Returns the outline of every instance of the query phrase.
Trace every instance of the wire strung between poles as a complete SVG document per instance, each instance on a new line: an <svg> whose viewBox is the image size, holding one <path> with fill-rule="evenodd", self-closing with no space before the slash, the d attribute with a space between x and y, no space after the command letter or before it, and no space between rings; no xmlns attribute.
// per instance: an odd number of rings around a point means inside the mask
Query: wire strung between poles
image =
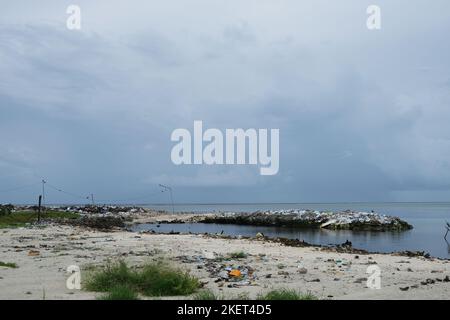
<svg viewBox="0 0 450 320"><path fill-rule="evenodd" d="M89 199L89 196L82 196L71 193L66 191L62 189L52 185L47 182L46 181L46 185L52 189L59 192L69 195L75 198L82 199L84 200Z"/></svg>
<svg viewBox="0 0 450 320"><path fill-rule="evenodd" d="M157 195L161 193L161 191L157 191L157 192L150 193L142 196L125 199L116 199L112 201L110 200L101 199L97 199L97 202L108 203L119 202L123 202L139 200L144 200Z"/></svg>

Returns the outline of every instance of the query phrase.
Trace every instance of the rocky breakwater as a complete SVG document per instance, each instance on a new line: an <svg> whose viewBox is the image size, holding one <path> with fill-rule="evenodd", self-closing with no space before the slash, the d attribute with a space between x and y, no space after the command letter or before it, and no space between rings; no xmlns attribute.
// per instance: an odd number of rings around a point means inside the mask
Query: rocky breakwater
<svg viewBox="0 0 450 320"><path fill-rule="evenodd" d="M63 210L70 212L76 212L80 215L80 219L69 221L70 224L73 225L102 230L118 229L122 229L133 222L133 219L149 211L145 208L130 206L98 205L100 206L92 205L88 205L86 206L76 206L61 208Z"/></svg>
<svg viewBox="0 0 450 320"><path fill-rule="evenodd" d="M349 210L336 212L325 212L309 210L280 210L278 211L259 211L251 213L223 213L207 217L200 222L205 223L228 224L244 225L267 226L305 228L320 228L336 230L382 231L403 231L413 229L412 225L397 217L389 216L372 212L358 212Z"/></svg>
<svg viewBox="0 0 450 320"><path fill-rule="evenodd" d="M150 211L146 209L141 207L131 206L126 206L104 205L87 205L83 206L70 206L58 207L55 209L70 212L76 212L82 215L86 215L93 216L95 215L100 216L117 216L128 217L149 212Z"/></svg>
<svg viewBox="0 0 450 320"><path fill-rule="evenodd" d="M96 205L87 205L85 206L54 206L49 208L49 209L61 212L75 213L80 216L76 219L70 219L59 222L66 224L94 229L104 230L119 229L123 229L132 224L137 217L150 213L149 209L133 206Z"/></svg>

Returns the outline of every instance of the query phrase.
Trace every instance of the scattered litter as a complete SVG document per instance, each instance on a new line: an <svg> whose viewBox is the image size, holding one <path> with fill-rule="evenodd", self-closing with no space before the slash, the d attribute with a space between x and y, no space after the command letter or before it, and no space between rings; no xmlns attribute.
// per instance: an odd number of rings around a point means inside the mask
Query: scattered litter
<svg viewBox="0 0 450 320"><path fill-rule="evenodd" d="M354 281L354 283L362 283L367 281L367 278L366 278L362 277L364 278L359 278Z"/></svg>
<svg viewBox="0 0 450 320"><path fill-rule="evenodd" d="M304 268L299 268L298 271L299 274L306 274L307 273L307 269L303 267Z"/></svg>
<svg viewBox="0 0 450 320"><path fill-rule="evenodd" d="M443 271L441 270L432 270L431 273L443 273Z"/></svg>
<svg viewBox="0 0 450 320"><path fill-rule="evenodd" d="M213 277L217 277L216 283L223 281L228 282L232 282L235 284L232 286L241 286L248 285L252 284L252 281L256 279L254 273L254 269L248 266L244 266L236 265L231 266L215 264L216 265L209 265L207 268Z"/></svg>
<svg viewBox="0 0 450 320"><path fill-rule="evenodd" d="M216 258L216 254L214 252L204 251L203 253L203 257L206 259L214 259Z"/></svg>
<svg viewBox="0 0 450 320"><path fill-rule="evenodd" d="M347 271L349 269L352 263L350 263L352 262L345 259L337 259L336 261L335 259L335 264L336 264L338 268L347 267Z"/></svg>
<svg viewBox="0 0 450 320"><path fill-rule="evenodd" d="M247 286L251 285L250 281L244 280L242 281L236 282L228 284L227 287L230 288L235 288L243 286Z"/></svg>
<svg viewBox="0 0 450 320"><path fill-rule="evenodd" d="M117 216L85 216L87 215L81 217L83 218L72 220L68 220L64 223L75 226L79 226L96 229L103 230L109 230L117 228L124 228L125 226L124 219L126 218L120 216L116 217Z"/></svg>
<svg viewBox="0 0 450 320"><path fill-rule="evenodd" d="M229 273L230 276L235 277L241 277L242 274L241 274L240 270L234 269L235 270L231 270Z"/></svg>
<svg viewBox="0 0 450 320"><path fill-rule="evenodd" d="M431 279L426 279L426 280L421 282L421 285L425 285L434 284L435 282L435 280Z"/></svg>
<svg viewBox="0 0 450 320"><path fill-rule="evenodd" d="M400 287L399 289L402 291L406 291L409 290L410 287Z"/></svg>
<svg viewBox="0 0 450 320"><path fill-rule="evenodd" d="M40 255L40 251L36 250L31 250L28 252L28 256L38 256Z"/></svg>

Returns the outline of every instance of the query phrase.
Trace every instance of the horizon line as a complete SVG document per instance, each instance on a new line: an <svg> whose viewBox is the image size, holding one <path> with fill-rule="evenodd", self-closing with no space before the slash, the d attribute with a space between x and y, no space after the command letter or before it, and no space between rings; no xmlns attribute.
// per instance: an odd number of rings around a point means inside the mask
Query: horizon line
<svg viewBox="0 0 450 320"><path fill-rule="evenodd" d="M450 201L344 201L342 202L230 202L204 203L200 202L188 203L185 202L175 203L172 205L179 206L192 206L199 205L197 206L218 205L287 205L311 204L314 205L341 204L450 204ZM172 206L171 203L115 203L112 202L108 203L96 203L93 205L123 205L146 206ZM71 203L51 203L43 205L50 206L81 205L85 206L93 204ZM19 203L15 204L11 203L13 205L36 205L33 203Z"/></svg>

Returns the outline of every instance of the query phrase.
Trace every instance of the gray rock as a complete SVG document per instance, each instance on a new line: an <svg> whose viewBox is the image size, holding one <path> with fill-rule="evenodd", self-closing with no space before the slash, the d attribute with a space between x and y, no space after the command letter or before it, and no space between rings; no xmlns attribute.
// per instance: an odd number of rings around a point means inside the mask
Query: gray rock
<svg viewBox="0 0 450 320"><path fill-rule="evenodd" d="M299 274L305 274L309 271L305 268L299 268L298 271Z"/></svg>

